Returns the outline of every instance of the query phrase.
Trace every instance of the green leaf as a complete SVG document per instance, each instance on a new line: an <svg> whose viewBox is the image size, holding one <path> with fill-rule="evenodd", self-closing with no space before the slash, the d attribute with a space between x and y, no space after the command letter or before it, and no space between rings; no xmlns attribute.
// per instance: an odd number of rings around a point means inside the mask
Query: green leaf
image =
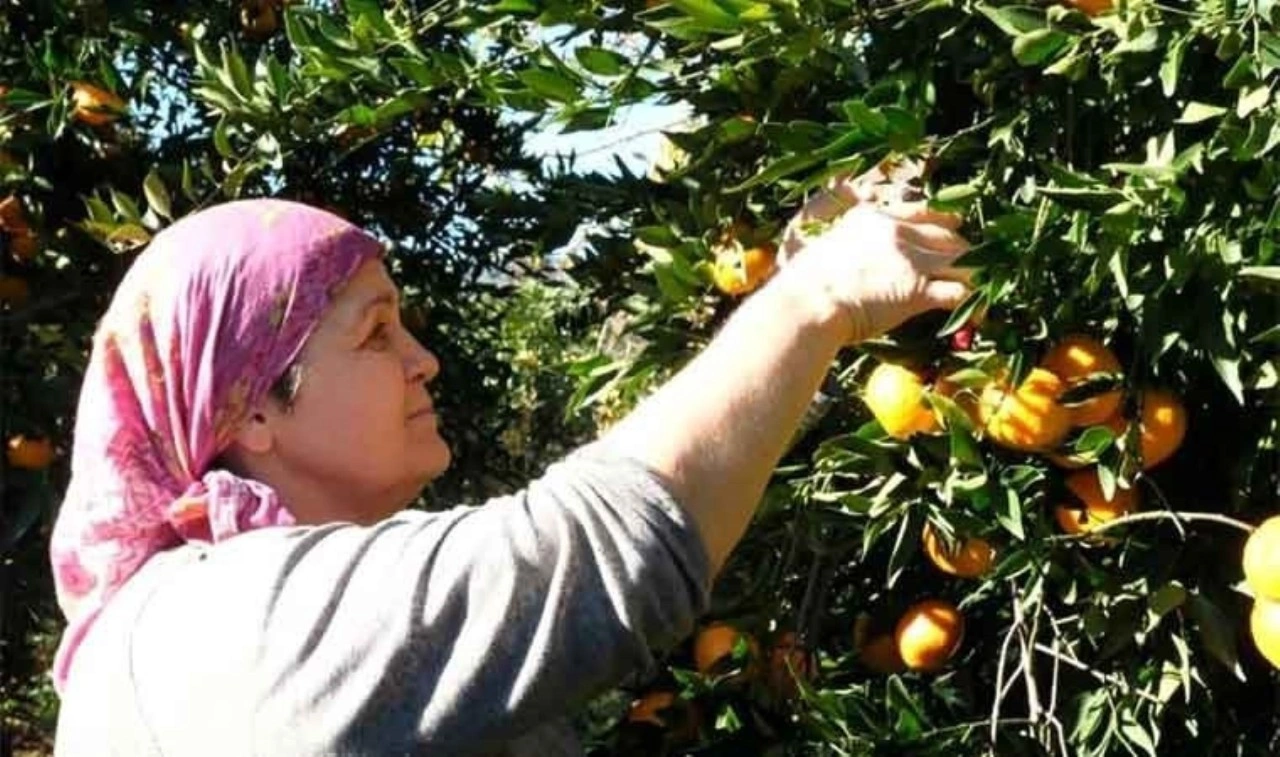
<svg viewBox="0 0 1280 757"><path fill-rule="evenodd" d="M513 13L525 13L534 14L538 13L540 9L537 3L530 0L500 0L499 2L485 7L487 11L494 14Z"/></svg>
<svg viewBox="0 0 1280 757"><path fill-rule="evenodd" d="M1172 581L1160 587L1150 595L1148 602L1148 608L1150 616L1148 630L1153 627L1163 616L1180 607L1186 602L1188 595L1186 588L1176 581Z"/></svg>
<svg viewBox="0 0 1280 757"><path fill-rule="evenodd" d="M545 98L565 103L571 103L577 100L580 94L576 84L556 70L547 68L531 68L520 72L517 77L534 92Z"/></svg>
<svg viewBox="0 0 1280 757"><path fill-rule="evenodd" d="M896 714L895 731L900 738L909 739L916 739L928 726L928 722L922 709L909 692L906 687L898 676L890 676L886 683L886 694L885 705L887 710Z"/></svg>
<svg viewBox="0 0 1280 757"><path fill-rule="evenodd" d="M849 122L854 124L872 136L882 136L889 130L889 123L887 117L880 111L869 107L863 100L847 100L840 105Z"/></svg>
<svg viewBox="0 0 1280 757"><path fill-rule="evenodd" d="M1222 86L1229 89L1238 89L1256 78L1255 65L1255 60L1251 54L1242 54L1224 77Z"/></svg>
<svg viewBox="0 0 1280 757"><path fill-rule="evenodd" d="M1108 208L1126 199L1124 192L1102 185L1097 186L1075 188L1069 187L1036 187L1037 193L1050 198L1060 205L1066 208L1100 210Z"/></svg>
<svg viewBox="0 0 1280 757"><path fill-rule="evenodd" d="M700 31L726 33L737 32L742 27L739 18L726 10L712 0L666 0L667 4L677 9L690 18L695 24L695 28Z"/></svg>
<svg viewBox="0 0 1280 757"><path fill-rule="evenodd" d="M172 219L171 198L169 193L156 169L153 167L144 180L143 185L144 192L149 206L156 214L166 219Z"/></svg>
<svg viewBox="0 0 1280 757"><path fill-rule="evenodd" d="M1263 85L1251 90L1241 90L1236 110L1237 116L1242 119L1268 104L1271 98L1270 85Z"/></svg>
<svg viewBox="0 0 1280 757"><path fill-rule="evenodd" d="M996 510L997 521L1012 535L1021 541L1026 538L1023 526L1023 511L1021 498L1017 490L1011 487L1004 489L1004 505Z"/></svg>
<svg viewBox="0 0 1280 757"><path fill-rule="evenodd" d="M244 61L237 50L231 45L224 44L221 49L222 57L222 66L225 72L219 77L231 87L236 95L242 100L246 101L252 99L253 95L252 78Z"/></svg>
<svg viewBox="0 0 1280 757"><path fill-rule="evenodd" d="M1219 117L1227 113L1228 109L1224 107L1193 101L1188 103L1176 122L1184 124L1196 124L1210 119Z"/></svg>
<svg viewBox="0 0 1280 757"><path fill-rule="evenodd" d="M1280 67L1280 35L1270 32L1259 34L1257 39L1258 49L1258 61L1261 66L1264 77Z"/></svg>
<svg viewBox="0 0 1280 757"><path fill-rule="evenodd" d="M1239 662L1236 644L1236 636L1230 622L1222 611L1212 602L1200 594L1192 593L1186 605L1188 613L1195 622L1201 642L1208 653L1242 681L1246 680Z"/></svg>
<svg viewBox="0 0 1280 757"><path fill-rule="evenodd" d="M1241 268L1237 274L1239 277L1247 279L1255 279L1273 282L1280 282L1280 266L1251 266Z"/></svg>
<svg viewBox="0 0 1280 757"><path fill-rule="evenodd" d="M1240 358L1238 353L1218 354L1213 356L1212 361L1215 370L1240 405L1244 406L1243 385L1240 374Z"/></svg>
<svg viewBox="0 0 1280 757"><path fill-rule="evenodd" d="M806 169L822 160L822 156L816 152L789 155L775 160L755 175L741 183L725 190L729 193L737 193L764 184L771 183L797 172Z"/></svg>
<svg viewBox="0 0 1280 757"><path fill-rule="evenodd" d="M437 67L418 59L403 57L390 59L388 63L400 73L420 86L427 88L433 88L447 81L448 74Z"/></svg>
<svg viewBox="0 0 1280 757"><path fill-rule="evenodd" d="M978 197L981 190L973 184L966 183L944 187L933 196L932 202L953 206L958 205L966 205Z"/></svg>
<svg viewBox="0 0 1280 757"><path fill-rule="evenodd" d="M1163 93L1167 98L1173 97L1176 91L1182 63L1185 57L1185 51L1191 38L1187 36L1180 36L1168 49L1160 68L1160 77Z"/></svg>
<svg viewBox="0 0 1280 757"><path fill-rule="evenodd" d="M1038 29L1018 36L1014 39L1012 47L1014 57L1021 64L1025 66L1032 66L1041 64L1055 57L1067 44L1071 40L1070 36L1060 31L1049 29Z"/></svg>
<svg viewBox="0 0 1280 757"><path fill-rule="evenodd" d="M575 57L582 66L591 73L603 76L617 76L625 72L628 66L626 58L618 53L604 48L592 46L585 46L574 49Z"/></svg>
<svg viewBox="0 0 1280 757"><path fill-rule="evenodd" d="M141 213L139 207L133 199L111 187L109 191L113 206L120 217L127 221L140 222L141 218Z"/></svg>
<svg viewBox="0 0 1280 757"><path fill-rule="evenodd" d="M219 121L215 127L213 135L214 146L219 155L230 160L235 154L228 135L229 127L228 118L224 115Z"/></svg>
<svg viewBox="0 0 1280 757"><path fill-rule="evenodd" d="M1026 6L1005 6L996 8L983 4L978 4L978 10L1004 32L1010 36L1016 37L1022 34L1046 28L1047 22L1044 11L1038 8Z"/></svg>

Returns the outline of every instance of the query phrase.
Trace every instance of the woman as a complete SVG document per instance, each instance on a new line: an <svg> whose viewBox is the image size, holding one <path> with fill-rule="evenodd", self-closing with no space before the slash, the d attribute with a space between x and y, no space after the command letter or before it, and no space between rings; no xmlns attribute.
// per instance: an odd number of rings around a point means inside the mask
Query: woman
<svg viewBox="0 0 1280 757"><path fill-rule="evenodd" d="M427 389L439 364L398 322L397 294L374 239L331 214L282 200L252 200L223 204L182 220L159 235L126 275L96 333L76 422L71 481L50 545L58 597L69 622L52 671L62 700L56 748L59 755L581 754L562 717L570 708L653 663L649 651L682 639L706 605L710 581L740 536L807 403L838 348L876 334L925 309L954 306L966 293L962 274L949 264L966 246L954 232L956 219L904 204L873 210L861 205L797 248L793 261L740 308L702 354L601 439L567 457L516 495L435 514L402 509L450 462ZM805 213L834 216L833 197L850 196L852 184L839 182Z"/></svg>

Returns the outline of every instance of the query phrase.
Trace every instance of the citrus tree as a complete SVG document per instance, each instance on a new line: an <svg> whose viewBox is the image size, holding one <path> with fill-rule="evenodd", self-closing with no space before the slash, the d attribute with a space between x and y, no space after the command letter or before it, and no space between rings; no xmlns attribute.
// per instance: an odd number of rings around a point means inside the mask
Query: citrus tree
<svg viewBox="0 0 1280 757"><path fill-rule="evenodd" d="M566 367L593 317L591 290L570 285L550 252L569 239L592 180L563 176L523 150L531 116L506 104L529 94L516 76L522 54L488 29L496 15L465 3L245 0L172 4L111 0L8 3L0 12L0 443L0 750L48 751L58 704L45 676L60 628L47 561L47 539L67 477L75 404L93 328L132 259L169 222L214 203L242 197L275 196L319 204L366 227L389 243L392 272L402 286L406 323L442 358L442 373L433 386L458 463L423 499L428 506L473 501L512 489L590 430L589 422L563 422L563 409L572 390Z"/></svg>
<svg viewBox="0 0 1280 757"><path fill-rule="evenodd" d="M630 201L600 202L601 212L630 221L624 231L600 233L598 269L609 269L614 328L598 353L576 363L580 400L606 425L703 346L736 305L771 274L793 213L835 176L860 176L866 199L916 196L963 216L976 280L972 296L953 313L932 313L839 355L747 536L719 581L704 628L669 657L661 673L608 700L612 720L591 734L602 752L636 753L1041 754L1273 753L1279 731L1276 520L1280 491L1277 349L1280 114L1274 90L1280 59L1280 8L1268 1L1016 3L963 0L676 0L563 6L531 0L500 4L528 24L555 27L563 44L539 68L546 115L567 128L637 100L691 105L691 124L666 135L669 148L651 176L620 179ZM812 234L824 221L814 217L790 230Z"/></svg>

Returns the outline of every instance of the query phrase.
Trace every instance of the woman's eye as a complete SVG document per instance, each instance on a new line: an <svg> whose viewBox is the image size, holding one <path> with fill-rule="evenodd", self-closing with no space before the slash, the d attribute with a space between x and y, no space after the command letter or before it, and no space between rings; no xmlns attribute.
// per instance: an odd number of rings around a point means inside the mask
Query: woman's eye
<svg viewBox="0 0 1280 757"><path fill-rule="evenodd" d="M386 323L379 323L371 333L367 341L370 345L377 345L385 343L389 336L389 330Z"/></svg>

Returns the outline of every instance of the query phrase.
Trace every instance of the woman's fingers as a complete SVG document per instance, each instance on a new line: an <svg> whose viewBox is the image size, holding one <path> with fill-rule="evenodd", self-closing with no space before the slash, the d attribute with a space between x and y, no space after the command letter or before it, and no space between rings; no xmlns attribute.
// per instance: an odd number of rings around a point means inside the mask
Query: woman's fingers
<svg viewBox="0 0 1280 757"><path fill-rule="evenodd" d="M938 225L902 223L898 227L898 236L908 247L915 248L953 258L969 250L970 244L955 231Z"/></svg>
<svg viewBox="0 0 1280 757"><path fill-rule="evenodd" d="M963 216L958 214L939 211L930 209L925 201L919 202L909 202L893 203L878 207L877 210L888 215L902 222L938 226L951 231L957 231L963 223Z"/></svg>
<svg viewBox="0 0 1280 757"><path fill-rule="evenodd" d="M924 292L924 303L928 309L941 309L950 310L959 306L969 294L969 287L958 281L934 279L927 282Z"/></svg>

